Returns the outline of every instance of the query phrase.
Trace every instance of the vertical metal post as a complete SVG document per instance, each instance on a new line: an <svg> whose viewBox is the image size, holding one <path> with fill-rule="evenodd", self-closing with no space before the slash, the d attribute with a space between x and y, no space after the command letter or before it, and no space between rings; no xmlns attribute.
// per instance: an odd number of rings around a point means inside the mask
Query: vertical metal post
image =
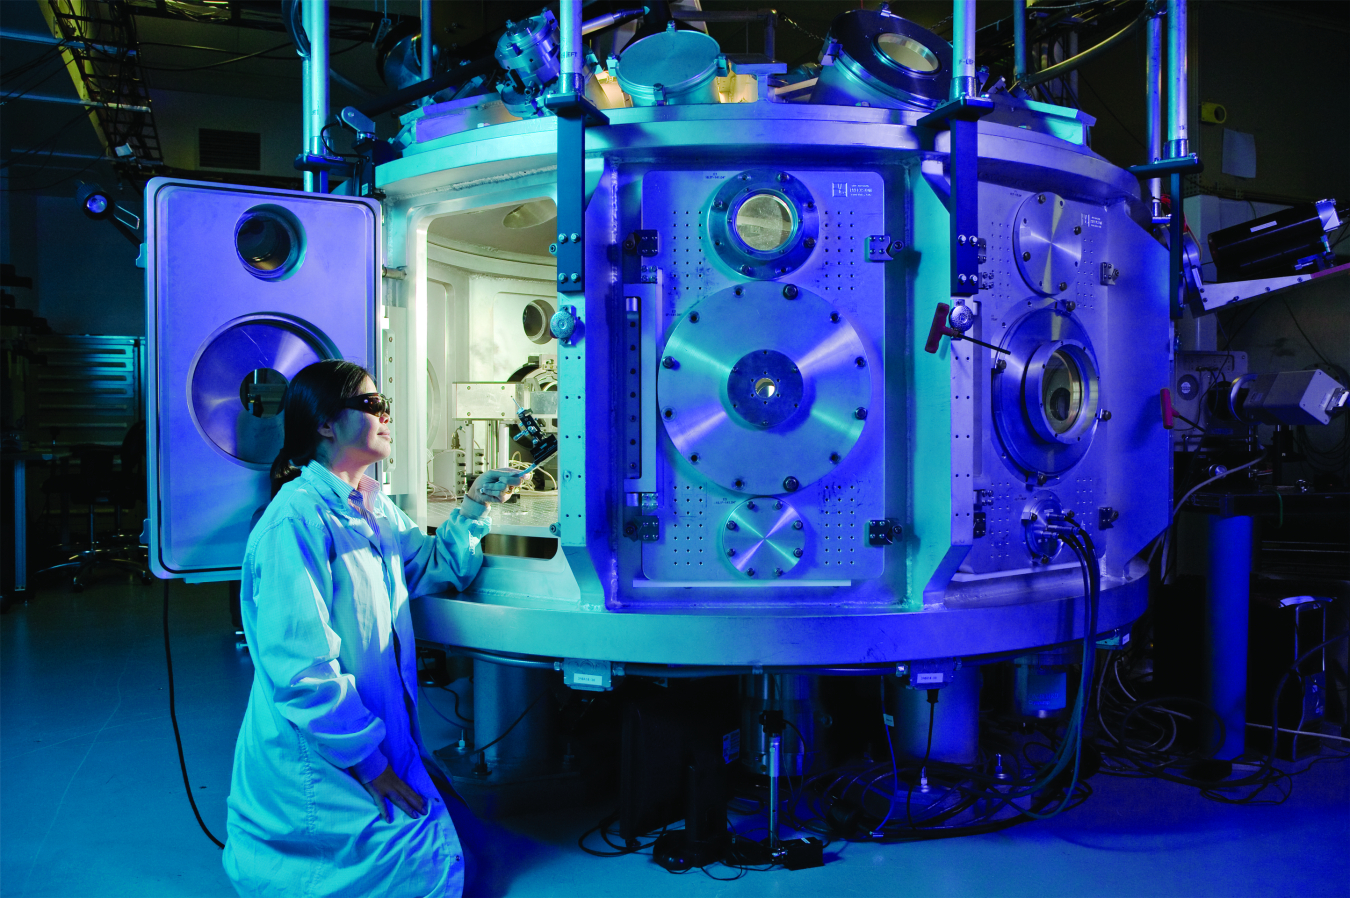
<svg viewBox="0 0 1350 898"><path fill-rule="evenodd" d="M976 91L975 60L975 0L955 0L953 12L953 63L954 67L950 98L955 99L974 95Z"/></svg>
<svg viewBox="0 0 1350 898"><path fill-rule="evenodd" d="M307 35L310 49L303 61L304 138L304 152L309 155L325 155L322 132L327 122L329 107L328 73L329 53L328 33L329 15L327 0L302 0L302 24ZM328 189L328 174L324 172L305 172L303 177L304 191L326 193Z"/></svg>
<svg viewBox="0 0 1350 898"><path fill-rule="evenodd" d="M1162 21L1160 15L1154 15L1147 24L1146 79L1147 154L1144 164L1160 161L1163 154L1163 95L1162 90L1163 68L1163 52ZM1157 223L1162 217L1160 198L1162 194L1162 178L1151 178L1146 181L1152 208L1153 221Z"/></svg>
<svg viewBox="0 0 1350 898"><path fill-rule="evenodd" d="M420 47L421 77L423 81L429 79L434 75L433 56L434 47L432 6L433 0L421 0L420 5Z"/></svg>
<svg viewBox="0 0 1350 898"><path fill-rule="evenodd" d="M1014 81L1020 83L1027 75L1026 63L1027 57L1026 32L1026 0L1014 0L1014 58L1013 62L1014 74Z"/></svg>
<svg viewBox="0 0 1350 898"><path fill-rule="evenodd" d="M1204 644L1202 648L1202 698L1222 722L1222 741L1219 722L1209 717L1205 718L1205 750L1218 759L1234 759L1245 750L1245 704L1246 700L1248 624L1252 562L1253 518L1242 515L1210 515L1208 519L1208 565L1204 613Z"/></svg>
<svg viewBox="0 0 1350 898"><path fill-rule="evenodd" d="M557 117L558 215L557 275L559 293L583 294L585 286L584 274L585 138L586 117L583 109L577 108L567 112L560 110ZM561 72L556 93L562 95L578 95L583 87L580 83L582 25L580 0L563 0L559 5L560 51ZM567 301L567 297L561 297L560 304Z"/></svg>
<svg viewBox="0 0 1350 898"><path fill-rule="evenodd" d="M1190 153L1187 126L1187 45L1186 28L1187 0L1168 0L1168 41L1169 47L1168 74L1169 128L1167 150L1167 158L1179 158ZM1169 307L1171 316L1174 320L1181 317L1180 298L1181 274L1183 255L1183 197L1181 172L1173 171L1169 179L1170 214L1169 233Z"/></svg>
<svg viewBox="0 0 1350 898"><path fill-rule="evenodd" d="M764 33L764 53L770 63L776 60L776 21L777 17L775 11L770 10L765 16Z"/></svg>
<svg viewBox="0 0 1350 898"><path fill-rule="evenodd" d="M582 32L582 5L580 0L561 0L559 8L560 56L560 90L565 92L580 90L582 85L578 83L582 60L581 46Z"/></svg>
<svg viewBox="0 0 1350 898"><path fill-rule="evenodd" d="M1168 98L1169 126L1167 154L1168 158L1178 158L1190 153L1188 127L1187 0L1168 0Z"/></svg>
<svg viewBox="0 0 1350 898"><path fill-rule="evenodd" d="M781 761L781 733L773 733L770 738L769 753L769 843L770 850L778 846L778 813L779 797L778 792Z"/></svg>

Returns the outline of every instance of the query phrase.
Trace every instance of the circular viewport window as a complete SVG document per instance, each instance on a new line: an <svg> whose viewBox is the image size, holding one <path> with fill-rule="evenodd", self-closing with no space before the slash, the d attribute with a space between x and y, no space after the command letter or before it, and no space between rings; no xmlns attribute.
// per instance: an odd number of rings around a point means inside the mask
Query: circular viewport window
<svg viewBox="0 0 1350 898"><path fill-rule="evenodd" d="M735 213L733 227L739 239L752 249L762 252L772 252L782 249L789 241L794 231L795 217L792 208L783 198L771 193L759 193L751 196L742 203Z"/></svg>
<svg viewBox="0 0 1350 898"><path fill-rule="evenodd" d="M279 279L287 276L297 269L303 258L303 230L298 220L289 211L277 206L260 206L249 210L240 220L235 229L235 245L238 256L252 275L264 279Z"/></svg>
<svg viewBox="0 0 1350 898"><path fill-rule="evenodd" d="M1041 384L1041 400L1046 419L1055 433L1064 434L1074 426L1083 411L1084 391L1083 375L1077 363L1068 353L1061 349L1055 351L1046 362Z"/></svg>
<svg viewBox="0 0 1350 898"><path fill-rule="evenodd" d="M900 34L884 33L876 38L875 42L878 52L885 58L894 64L906 70L917 73L926 74L938 71L941 62L928 48L918 41Z"/></svg>

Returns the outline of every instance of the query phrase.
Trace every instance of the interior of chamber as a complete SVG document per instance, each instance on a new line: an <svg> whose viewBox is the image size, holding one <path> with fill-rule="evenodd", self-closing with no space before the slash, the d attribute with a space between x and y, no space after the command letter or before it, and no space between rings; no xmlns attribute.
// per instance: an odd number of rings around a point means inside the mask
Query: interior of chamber
<svg viewBox="0 0 1350 898"><path fill-rule="evenodd" d="M557 239L556 203L551 196L523 196L434 218L427 231L427 436L426 467L428 524L434 526L446 519L478 475L495 468L525 468L535 461L528 439L522 440L517 405L529 409L544 434L557 435L558 345L548 326L556 307L556 260L549 248ZM557 539L550 527L558 521L558 460L555 454L529 475L507 503L491 509L493 531L484 548L491 554L548 557L556 551Z"/></svg>

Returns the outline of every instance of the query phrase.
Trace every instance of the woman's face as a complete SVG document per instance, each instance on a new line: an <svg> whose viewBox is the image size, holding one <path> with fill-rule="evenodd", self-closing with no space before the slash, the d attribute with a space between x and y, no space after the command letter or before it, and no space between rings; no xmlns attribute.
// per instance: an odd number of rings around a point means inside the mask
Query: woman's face
<svg viewBox="0 0 1350 898"><path fill-rule="evenodd" d="M392 451L392 440L389 414L378 416L355 409L344 409L334 421L319 430L321 434L332 439L329 456L332 461L343 464L366 465L388 458ZM360 387L360 393L376 393L376 387L368 376Z"/></svg>

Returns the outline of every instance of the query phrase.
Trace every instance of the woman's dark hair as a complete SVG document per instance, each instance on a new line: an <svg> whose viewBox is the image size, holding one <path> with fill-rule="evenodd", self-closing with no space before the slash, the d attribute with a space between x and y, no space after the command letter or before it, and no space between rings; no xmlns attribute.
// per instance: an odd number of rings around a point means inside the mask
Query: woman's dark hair
<svg viewBox="0 0 1350 898"><path fill-rule="evenodd" d="M271 468L272 496L274 497L283 485L299 476L301 468L315 457L321 440L318 430L323 424L338 417L342 410L344 401L360 394L364 380L372 375L359 364L342 360L326 360L309 365L296 374L287 386L282 402L282 412L284 416L284 443Z"/></svg>

